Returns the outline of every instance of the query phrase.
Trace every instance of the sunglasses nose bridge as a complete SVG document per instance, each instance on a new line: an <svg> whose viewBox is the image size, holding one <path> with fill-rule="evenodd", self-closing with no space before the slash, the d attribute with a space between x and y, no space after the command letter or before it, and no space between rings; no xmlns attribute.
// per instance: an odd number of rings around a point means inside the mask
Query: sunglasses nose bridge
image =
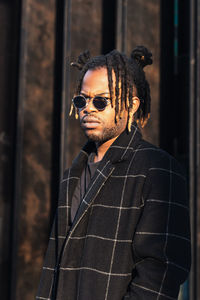
<svg viewBox="0 0 200 300"><path fill-rule="evenodd" d="M86 110L88 110L93 111L98 109L94 106L94 105L93 101L94 97L88 97L86 98L85 96L85 103L86 101L85 106L83 109Z"/></svg>

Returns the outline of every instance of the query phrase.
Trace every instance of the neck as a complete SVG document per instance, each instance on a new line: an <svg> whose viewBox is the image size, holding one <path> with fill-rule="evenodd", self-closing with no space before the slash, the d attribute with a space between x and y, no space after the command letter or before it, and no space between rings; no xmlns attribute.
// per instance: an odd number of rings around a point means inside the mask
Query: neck
<svg viewBox="0 0 200 300"><path fill-rule="evenodd" d="M97 149L97 153L94 159L94 162L98 162L98 161L102 160L103 157L111 145L116 139L118 136L115 137L109 140L104 143L101 144L97 143L96 144Z"/></svg>

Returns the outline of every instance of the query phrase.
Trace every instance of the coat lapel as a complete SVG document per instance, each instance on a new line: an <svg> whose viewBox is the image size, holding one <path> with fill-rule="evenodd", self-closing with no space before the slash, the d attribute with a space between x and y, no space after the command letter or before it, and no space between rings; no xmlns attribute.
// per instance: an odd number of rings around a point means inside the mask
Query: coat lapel
<svg viewBox="0 0 200 300"><path fill-rule="evenodd" d="M100 191L102 187L106 181L112 173L115 168L111 162L107 161L103 167L101 163L100 164L95 173L95 174L90 182L85 195L80 205L74 220L71 229L71 233L75 229L82 218L88 210L91 205Z"/></svg>
<svg viewBox="0 0 200 300"><path fill-rule="evenodd" d="M72 199L76 186L80 179L83 169L84 169L88 159L89 154L95 150L96 148L94 143L89 142L89 143L86 144L80 152L79 154L74 160L70 169L69 169L67 174L66 177L68 176L68 178L72 178L72 180L66 180L71 183L67 185L66 188L66 200L65 200L68 206L71 206L71 203Z"/></svg>

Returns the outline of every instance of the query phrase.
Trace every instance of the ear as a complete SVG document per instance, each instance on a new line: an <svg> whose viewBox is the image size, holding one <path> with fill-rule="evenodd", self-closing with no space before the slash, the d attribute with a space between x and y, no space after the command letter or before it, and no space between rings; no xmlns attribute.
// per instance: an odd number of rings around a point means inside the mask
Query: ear
<svg viewBox="0 0 200 300"><path fill-rule="evenodd" d="M140 104L140 99L136 96L134 96L132 100L133 102L133 114L135 114L139 108Z"/></svg>
<svg viewBox="0 0 200 300"><path fill-rule="evenodd" d="M133 105L128 114L128 122L127 124L128 132L131 132L131 125L134 119L134 115L137 111L140 105L140 101L138 97L136 96L135 95L132 99L133 103L132 101Z"/></svg>

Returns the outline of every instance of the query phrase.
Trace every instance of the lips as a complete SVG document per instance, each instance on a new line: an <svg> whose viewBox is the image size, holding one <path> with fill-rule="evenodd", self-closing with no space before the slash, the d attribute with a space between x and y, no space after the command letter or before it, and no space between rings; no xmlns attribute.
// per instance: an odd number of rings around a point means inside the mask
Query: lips
<svg viewBox="0 0 200 300"><path fill-rule="evenodd" d="M83 117L83 118L81 122L82 127L86 129L92 129L97 127L97 125L98 127L100 123L99 119L96 118L92 116L87 116Z"/></svg>

